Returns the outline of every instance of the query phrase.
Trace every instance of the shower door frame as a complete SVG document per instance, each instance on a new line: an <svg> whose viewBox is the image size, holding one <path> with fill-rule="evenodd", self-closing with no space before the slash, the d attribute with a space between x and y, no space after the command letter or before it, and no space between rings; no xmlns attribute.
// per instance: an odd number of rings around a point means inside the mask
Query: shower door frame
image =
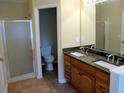
<svg viewBox="0 0 124 93"><path fill-rule="evenodd" d="M7 68L6 66L7 71L7 75L8 81L7 80L8 83L15 82L21 80L27 79L30 78L35 77L35 67L34 64L35 66L34 55L33 57L33 61L32 59L33 65L32 63L33 67L33 72L31 73L29 73L22 75L11 78L10 77L9 67L8 58L7 50L6 39L5 30L4 23L7 22L30 22L30 26L31 40L32 53L33 53L34 47L34 42L33 44L34 40L33 33L32 24L32 20L1 20L0 22L2 22L3 29L2 33L3 39L4 53L4 59L7 65L6 64Z"/></svg>

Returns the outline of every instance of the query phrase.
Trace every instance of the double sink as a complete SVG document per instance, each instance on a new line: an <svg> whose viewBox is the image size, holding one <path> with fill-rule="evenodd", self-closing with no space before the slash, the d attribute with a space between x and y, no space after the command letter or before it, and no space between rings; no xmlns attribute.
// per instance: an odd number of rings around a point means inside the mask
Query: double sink
<svg viewBox="0 0 124 93"><path fill-rule="evenodd" d="M120 67L116 65L106 61L100 60L99 61L95 61L93 62L94 64L105 68L110 70L115 68ZM84 57L88 55L78 52L71 52L73 53L69 53L72 55L78 57Z"/></svg>

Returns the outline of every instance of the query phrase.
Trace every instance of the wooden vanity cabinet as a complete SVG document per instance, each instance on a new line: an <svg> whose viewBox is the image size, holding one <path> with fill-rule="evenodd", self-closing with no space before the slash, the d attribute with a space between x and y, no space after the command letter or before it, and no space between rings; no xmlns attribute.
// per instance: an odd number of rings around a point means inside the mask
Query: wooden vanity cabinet
<svg viewBox="0 0 124 93"><path fill-rule="evenodd" d="M75 59L71 58L72 67L71 68L71 83L73 87L77 89L80 93L95 93L94 90L95 92L94 88L95 90L95 76L94 78L95 73L95 69L87 65L82 63ZM93 74L94 72L94 76Z"/></svg>
<svg viewBox="0 0 124 93"><path fill-rule="evenodd" d="M71 79L71 68L70 57L66 55L64 55L64 69L65 77L69 82Z"/></svg>
<svg viewBox="0 0 124 93"><path fill-rule="evenodd" d="M67 79L68 80L69 80L73 87L79 91L81 93L109 93L109 87L110 77L109 77L110 75L106 73L105 72L100 70L85 63L74 58L67 55L64 55L64 66L65 76Z"/></svg>
<svg viewBox="0 0 124 93"><path fill-rule="evenodd" d="M79 90L79 86L80 80L79 82L80 77L79 73L81 72L76 68L73 66L72 65L71 74L71 83L74 88L78 90Z"/></svg>
<svg viewBox="0 0 124 93"><path fill-rule="evenodd" d="M96 93L109 93L110 77L110 75L100 70L96 69Z"/></svg>

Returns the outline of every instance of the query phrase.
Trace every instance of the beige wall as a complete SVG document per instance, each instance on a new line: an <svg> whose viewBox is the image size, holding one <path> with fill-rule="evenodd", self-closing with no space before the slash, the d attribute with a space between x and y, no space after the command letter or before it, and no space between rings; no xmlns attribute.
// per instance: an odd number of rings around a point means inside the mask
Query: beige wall
<svg viewBox="0 0 124 93"><path fill-rule="evenodd" d="M33 7L37 7L42 5L51 4L57 4L61 6L61 26L62 42L62 47L64 48L71 47L80 46L80 0L60 0L62 1L56 0L32 0Z"/></svg>
<svg viewBox="0 0 124 93"><path fill-rule="evenodd" d="M61 0L61 25L62 41L62 47L64 48L71 47L80 46L80 0Z"/></svg>
<svg viewBox="0 0 124 93"><path fill-rule="evenodd" d="M37 7L42 5L51 4L55 4L59 3L59 0L32 0L33 7Z"/></svg>
<svg viewBox="0 0 124 93"><path fill-rule="evenodd" d="M60 4L61 8L61 25L62 41L62 46L63 48L70 47L79 46L80 44L80 0L61 0ZM58 3L59 5L59 0L41 0L43 1L39 0L33 0L33 7L38 6L39 6L47 4L54 4ZM70 33L72 34L67 34Z"/></svg>
<svg viewBox="0 0 124 93"><path fill-rule="evenodd" d="M124 0L122 0L122 9L124 12Z"/></svg>
<svg viewBox="0 0 124 93"><path fill-rule="evenodd" d="M28 0L27 4L28 6L29 17L32 18L33 12L33 6L32 2L33 4L32 0Z"/></svg>
<svg viewBox="0 0 124 93"><path fill-rule="evenodd" d="M96 12L95 5L91 5L87 6L84 5L82 1L81 12L81 45L86 45L95 44L95 32L96 34L95 30L96 30L95 26L96 18L95 20Z"/></svg>
<svg viewBox="0 0 124 93"><path fill-rule="evenodd" d="M8 2L10 3L4 2L0 2L0 19L25 19L25 17L29 15L28 10L28 4L26 3L27 4L23 3L12 3Z"/></svg>

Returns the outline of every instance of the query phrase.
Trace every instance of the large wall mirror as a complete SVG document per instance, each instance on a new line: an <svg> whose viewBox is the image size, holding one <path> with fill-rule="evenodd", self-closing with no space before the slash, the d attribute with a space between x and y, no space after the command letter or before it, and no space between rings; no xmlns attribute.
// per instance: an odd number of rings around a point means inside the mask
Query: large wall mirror
<svg viewBox="0 0 124 93"><path fill-rule="evenodd" d="M120 53L124 53L124 0L96 0L96 2L93 2L93 0L83 0L81 6L81 44L82 46L85 45L95 44L95 47L98 49L100 49L115 52Z"/></svg>

